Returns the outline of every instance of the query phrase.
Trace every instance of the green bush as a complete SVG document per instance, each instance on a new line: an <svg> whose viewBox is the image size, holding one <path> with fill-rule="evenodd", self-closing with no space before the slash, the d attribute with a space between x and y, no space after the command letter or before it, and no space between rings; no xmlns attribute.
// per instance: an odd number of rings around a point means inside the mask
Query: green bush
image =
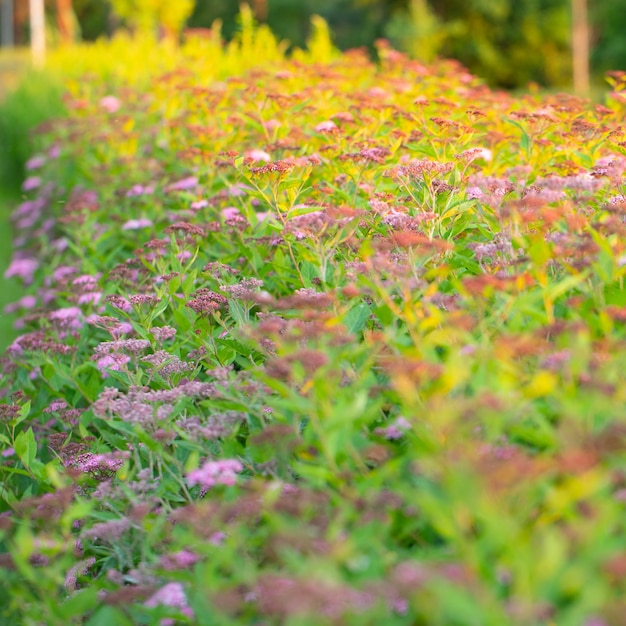
<svg viewBox="0 0 626 626"><path fill-rule="evenodd" d="M33 132L44 122L61 115L66 111L63 102L64 84L58 75L39 71L30 71L25 74L18 87L5 96L0 102L0 187L7 193L17 193L24 178L24 165L33 152L36 144L31 141Z"/></svg>

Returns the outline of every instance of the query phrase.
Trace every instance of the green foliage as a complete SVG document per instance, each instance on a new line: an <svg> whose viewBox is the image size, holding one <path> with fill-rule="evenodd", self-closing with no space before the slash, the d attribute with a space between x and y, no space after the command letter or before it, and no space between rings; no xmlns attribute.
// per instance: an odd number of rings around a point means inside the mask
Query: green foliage
<svg viewBox="0 0 626 626"><path fill-rule="evenodd" d="M24 176L24 165L35 149L31 136L39 125L52 118L63 114L64 106L62 101L63 83L57 74L32 71L25 73L18 87L0 100L0 188L6 193L14 194L18 191Z"/></svg>
<svg viewBox="0 0 626 626"><path fill-rule="evenodd" d="M429 61L436 56L456 58L473 72L485 78L491 83L506 87L525 86L532 81L545 85L568 85L571 79L569 3L564 0L543 0L531 3L524 3L511 0L498 0L486 2L479 0L464 1L450 0L434 3L423 0L411 0L408 9L398 12L389 24L386 31L392 42L416 58Z"/></svg>
<svg viewBox="0 0 626 626"><path fill-rule="evenodd" d="M178 34L194 9L194 0L177 0L173 2L169 0L111 0L112 7L115 13L121 18L132 28L140 32L155 33L161 26L169 34Z"/></svg>

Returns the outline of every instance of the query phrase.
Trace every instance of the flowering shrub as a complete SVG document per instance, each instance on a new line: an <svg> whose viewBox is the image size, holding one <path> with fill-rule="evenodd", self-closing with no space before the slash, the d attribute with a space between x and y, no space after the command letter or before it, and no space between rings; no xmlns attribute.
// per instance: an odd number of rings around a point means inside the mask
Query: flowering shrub
<svg viewBox="0 0 626 626"><path fill-rule="evenodd" d="M74 84L68 118L48 127L35 158L37 179L14 212L15 256L9 272L26 284L18 336L2 361L0 533L0 609L5 623L46 624L610 624L620 623L624 591L624 391L626 299L623 75L617 75L607 104L595 106L568 95L514 97L489 90L452 61L425 67L379 43L380 66L356 51L319 62L304 54L221 76L210 58L183 51L179 69L142 82L141 88Z"/></svg>

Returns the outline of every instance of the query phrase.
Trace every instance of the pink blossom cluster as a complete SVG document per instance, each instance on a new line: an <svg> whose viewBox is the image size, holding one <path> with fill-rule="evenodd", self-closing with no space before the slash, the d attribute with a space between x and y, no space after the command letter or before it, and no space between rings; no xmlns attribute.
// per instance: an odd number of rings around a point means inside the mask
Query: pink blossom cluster
<svg viewBox="0 0 626 626"><path fill-rule="evenodd" d="M242 464L237 459L223 459L216 461L208 461L199 468L187 473L187 481L190 486L199 485L204 489L208 489L216 485L236 485L237 473L243 470Z"/></svg>
<svg viewBox="0 0 626 626"><path fill-rule="evenodd" d="M175 582L171 582L162 587L145 602L145 607L152 608L162 605L178 609L181 613L190 618L194 618L194 612L188 605L184 589L181 583ZM175 624L174 620L161 620L162 625Z"/></svg>

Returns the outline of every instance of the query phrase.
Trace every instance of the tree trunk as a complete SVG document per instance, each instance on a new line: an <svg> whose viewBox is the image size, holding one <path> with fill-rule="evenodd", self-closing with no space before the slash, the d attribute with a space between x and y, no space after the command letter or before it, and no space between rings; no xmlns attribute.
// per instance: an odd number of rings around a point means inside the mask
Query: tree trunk
<svg viewBox="0 0 626 626"><path fill-rule="evenodd" d="M590 83L589 74L589 30L587 0L572 0L572 22L573 26L572 37L573 73L574 88L575 92L581 95L588 95Z"/></svg>
<svg viewBox="0 0 626 626"><path fill-rule="evenodd" d="M0 45L3 47L12 47L14 44L14 27L13 23L14 19L13 4L13 0L0 0L0 2L2 29L0 35Z"/></svg>
<svg viewBox="0 0 626 626"><path fill-rule="evenodd" d="M30 33L32 57L34 65L41 66L45 64L45 21L44 0L29 0L30 16Z"/></svg>
<svg viewBox="0 0 626 626"><path fill-rule="evenodd" d="M71 43L73 37L72 26L73 21L72 18L72 0L56 0L56 12L57 24L59 32L60 40L62 44L67 44Z"/></svg>
<svg viewBox="0 0 626 626"><path fill-rule="evenodd" d="M267 4L269 0L253 0L253 8L256 19L260 21L265 21L267 18L268 8Z"/></svg>

